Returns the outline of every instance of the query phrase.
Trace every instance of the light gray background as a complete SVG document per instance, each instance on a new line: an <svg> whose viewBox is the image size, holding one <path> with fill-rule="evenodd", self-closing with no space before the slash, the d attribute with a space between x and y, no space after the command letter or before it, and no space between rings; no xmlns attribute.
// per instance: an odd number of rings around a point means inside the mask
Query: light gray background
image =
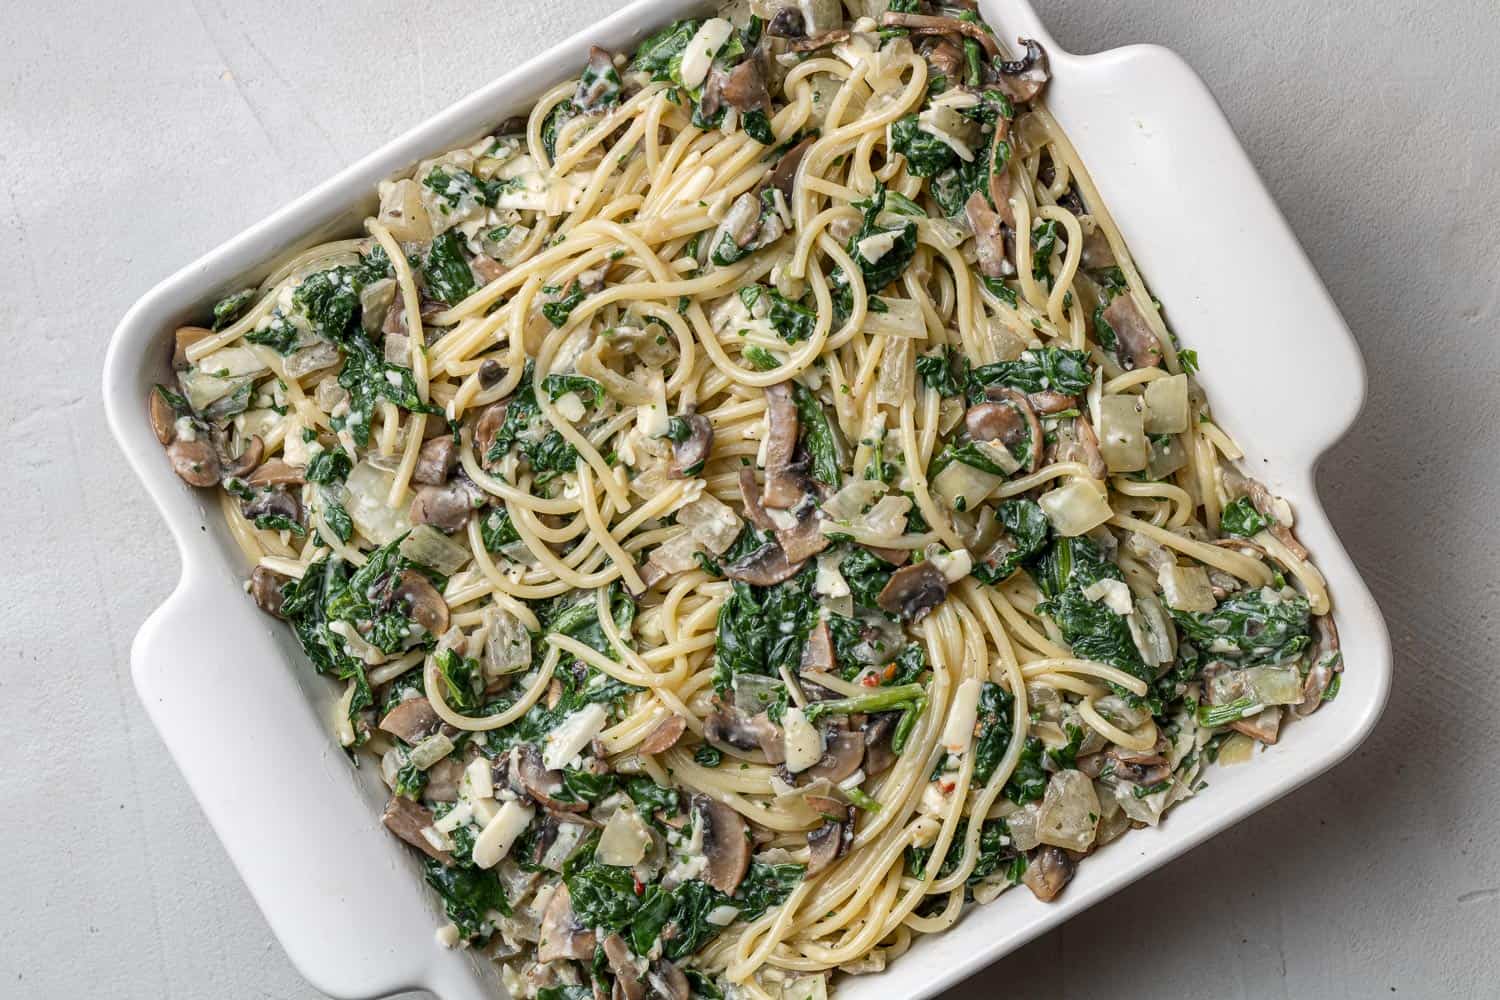
<svg viewBox="0 0 1500 1000"><path fill-rule="evenodd" d="M23 3L0 4L0 351L10 375L0 396L0 655L1 854L8 874L0 917L0 995L18 997L313 998L269 934L143 714L128 680L127 649L135 629L176 580L175 556L105 430L97 386L106 338L128 305L155 282L412 124L613 7L604 0L388 0L358 4L249 0ZM1383 722L1358 755L1327 776L976 977L953 997L1255 997L1494 996L1500 914L1494 721L1500 695L1496 593L1500 344L1500 184L1500 22L1494 0L1041 0L1038 6L1063 45L1078 52L1147 40L1176 48L1206 78L1338 301L1368 358L1371 396L1361 423L1325 460L1319 481L1331 515L1387 613L1398 658L1395 691ZM1274 288L1246 287L1243 305L1281 323Z"/></svg>

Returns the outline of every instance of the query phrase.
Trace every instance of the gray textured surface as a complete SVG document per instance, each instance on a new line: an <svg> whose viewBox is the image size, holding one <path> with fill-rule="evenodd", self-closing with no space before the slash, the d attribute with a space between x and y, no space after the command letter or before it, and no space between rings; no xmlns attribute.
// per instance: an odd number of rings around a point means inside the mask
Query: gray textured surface
<svg viewBox="0 0 1500 1000"><path fill-rule="evenodd" d="M1 732L5 732L0 850L11 873L0 928L0 995L22 997L312 997L275 944L149 726L130 688L126 650L137 624L169 590L177 571L154 514L111 447L96 390L104 346L117 317L151 284L404 128L613 6L599 0L527 7L510 0L306 5L262 0L7 6L7 52L0 64L0 343L16 377L0 402L6 472L0 482ZM1363 421L1326 459L1319 478L1332 517L1387 613L1397 653L1396 689L1383 723L1361 752L1335 772L978 976L955 997L1332 997L1493 995L1500 913L1500 802L1488 750L1498 700L1495 508L1500 497L1496 378L1500 371L1500 255L1496 249L1500 22L1492 0L1251 0L1043 1L1039 6L1063 45L1082 52L1143 40L1175 47L1208 80L1342 308L1368 359L1372 389ZM1275 289L1246 289L1245 305L1275 315Z"/></svg>

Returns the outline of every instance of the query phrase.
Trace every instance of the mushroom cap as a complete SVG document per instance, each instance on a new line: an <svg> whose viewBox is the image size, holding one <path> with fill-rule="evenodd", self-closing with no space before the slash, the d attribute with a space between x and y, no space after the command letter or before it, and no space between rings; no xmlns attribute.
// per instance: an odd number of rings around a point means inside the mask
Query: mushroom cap
<svg viewBox="0 0 1500 1000"><path fill-rule="evenodd" d="M409 509L409 517L413 524L426 524L451 535L464 527L474 509L474 495L466 481L459 479L439 486L431 485L422 486L416 492Z"/></svg>
<svg viewBox="0 0 1500 1000"><path fill-rule="evenodd" d="M676 744L686 730L686 720L681 716L673 712L656 726L637 748L641 753L652 754L662 753Z"/></svg>
<svg viewBox="0 0 1500 1000"><path fill-rule="evenodd" d="M655 993L663 1000L689 1000L691 990L689 982L684 972L669 960L659 959L651 965L648 975L648 980Z"/></svg>
<svg viewBox="0 0 1500 1000"><path fill-rule="evenodd" d="M260 465L264 452L264 443L260 435L252 435L240 455L231 461L225 462L221 460L223 467L223 474L228 477L242 478L248 475Z"/></svg>
<svg viewBox="0 0 1500 1000"><path fill-rule="evenodd" d="M689 426L690 434L683 442L674 442L672 447L673 457L669 465L669 476L677 479L690 478L699 472L709 456L714 438L712 426L708 418L693 411L682 416Z"/></svg>
<svg viewBox="0 0 1500 1000"><path fill-rule="evenodd" d="M284 599L282 588L290 579L263 566L256 566L251 574L251 593L258 607L267 613L279 618L282 617L282 607Z"/></svg>
<svg viewBox="0 0 1500 1000"><path fill-rule="evenodd" d="M450 434L441 434L427 441L421 446L412 474L412 481L420 484L437 486L445 483L453 472L458 462L458 449Z"/></svg>
<svg viewBox="0 0 1500 1000"><path fill-rule="evenodd" d="M854 774L862 765L865 754L865 741L863 732L842 727L834 727L826 736L824 753L818 762L798 776L800 782L811 782L823 777L836 784Z"/></svg>
<svg viewBox="0 0 1500 1000"><path fill-rule="evenodd" d="M877 597L877 603L884 610L909 622L917 622L946 598L949 583L942 571L929 560L902 567L894 572L889 581Z"/></svg>
<svg viewBox="0 0 1500 1000"><path fill-rule="evenodd" d="M1076 863L1063 849L1050 845L1042 845L1032 852L1022 880L1041 902L1050 902L1057 896L1071 879L1076 868Z"/></svg>
<svg viewBox="0 0 1500 1000"><path fill-rule="evenodd" d="M542 919L536 960L546 963L562 959L591 960L597 943L594 931L580 926L571 904L571 898L566 882L558 885L549 903Z"/></svg>
<svg viewBox="0 0 1500 1000"><path fill-rule="evenodd" d="M404 603L408 610L408 617L422 626L430 635L441 635L448 630L451 618L448 606L440 593L426 576L415 569L403 569L391 596L393 601Z"/></svg>
<svg viewBox="0 0 1500 1000"><path fill-rule="evenodd" d="M791 562L780 545L774 541L767 541L764 545L736 561L722 566L724 574L727 578L759 586L771 586L789 579L802 569L803 562Z"/></svg>
<svg viewBox="0 0 1500 1000"><path fill-rule="evenodd" d="M765 478L762 501L765 508L786 509L798 504L804 493L802 476L794 463L799 427L799 420L790 383L784 382L765 387L767 423Z"/></svg>
<svg viewBox="0 0 1500 1000"><path fill-rule="evenodd" d="M438 729L441 721L427 698L421 696L402 700L388 712L378 723L378 728L397 737L409 744L415 744Z"/></svg>
<svg viewBox="0 0 1500 1000"><path fill-rule="evenodd" d="M702 842L707 864L703 881L726 895L733 895L748 869L750 854L747 825L739 813L727 805L700 794L693 797L693 808L703 828Z"/></svg>
<svg viewBox="0 0 1500 1000"><path fill-rule="evenodd" d="M644 1000L646 993L642 978L631 959L630 952L623 939L619 934L611 934L602 941L601 945L610 969L615 978L612 994L613 1000Z"/></svg>
<svg viewBox="0 0 1500 1000"><path fill-rule="evenodd" d="M287 462L280 458L274 458L262 463L248 474L246 482L253 487L266 487L305 484L304 470Z"/></svg>
<svg viewBox="0 0 1500 1000"><path fill-rule="evenodd" d="M1102 314L1117 338L1117 353L1122 367L1127 370L1158 366L1162 359L1162 350L1159 340L1146 321L1132 295L1124 293L1115 295Z"/></svg>
<svg viewBox="0 0 1500 1000"><path fill-rule="evenodd" d="M849 819L849 807L844 805L841 815L835 814L826 818L823 824L808 834L809 860L806 871L809 876L826 869L847 852L853 836L853 826Z"/></svg>
<svg viewBox="0 0 1500 1000"><path fill-rule="evenodd" d="M175 422L177 418L176 411L168 401L159 387L153 387L148 394L148 411L151 426L159 442L164 446L170 445L175 437Z"/></svg>
<svg viewBox="0 0 1500 1000"><path fill-rule="evenodd" d="M561 771L547 769L540 752L534 745L527 743L516 746L513 757L514 765L511 783L550 812L569 813L584 812L588 807L588 803L564 801L554 797L562 788L563 775Z"/></svg>
<svg viewBox="0 0 1500 1000"><path fill-rule="evenodd" d="M383 825L401 839L446 866L452 866L454 859L450 853L434 847L421 832L433 823L434 818L431 812L423 806L401 795L392 795L381 817Z"/></svg>
<svg viewBox="0 0 1500 1000"><path fill-rule="evenodd" d="M197 487L209 487L219 484L221 469L218 453L204 435L191 440L177 438L166 449L174 472L188 484Z"/></svg>

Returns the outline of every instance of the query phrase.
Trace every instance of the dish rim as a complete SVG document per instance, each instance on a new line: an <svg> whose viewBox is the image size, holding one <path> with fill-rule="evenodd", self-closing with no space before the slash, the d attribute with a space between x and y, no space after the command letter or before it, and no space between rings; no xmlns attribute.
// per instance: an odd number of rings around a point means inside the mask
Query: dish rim
<svg viewBox="0 0 1500 1000"><path fill-rule="evenodd" d="M132 646L132 672L137 694L293 964L316 988L335 996L379 996L405 989L426 988L449 1000L486 997L467 955L435 949L430 934L409 938L411 920L397 918L383 925L379 939L400 942L406 955L375 954L376 969L362 968L373 956L346 943L321 952L289 938L296 908L318 914L337 913L341 903L311 899L307 889L271 882L256 847L235 828L245 820L211 791L209 767L187 745L197 731L188 718L203 705L165 681L166 668L182 673L188 655L171 629L204 628L222 608L199 592L223 589L224 541L216 529L193 530L217 519L216 505L204 502L172 475L140 409L150 350L214 294L269 268L278 258L346 226L369 205L374 184L504 118L491 109L525 106L600 39L620 44L678 16L712 6L698 0L636 0L449 105L160 282L130 307L111 337L103 366L103 396L108 423L128 462L164 518L183 567L175 589L142 625ZM1000 923L999 900L966 914L957 926L918 945L941 954L941 965L905 956L886 972L842 985L841 995L856 996L859 981L886 991L914 976L922 981L906 995L929 996L978 970L1331 768L1354 750L1375 726L1387 700L1391 679L1390 648L1383 617L1328 521L1314 482L1317 464L1354 424L1366 398L1366 376L1356 343L1206 86L1176 53L1157 45L1133 45L1079 57L1060 48L1025 0L982 2L987 21L1007 34L1034 37L1046 45L1058 79L1067 71L1155 68L1153 73L1174 74L1204 117L1185 130L1228 134L1239 160L1227 163L1248 197L1262 198L1275 213L1265 224L1298 253L1297 265L1330 312L1317 324L1350 366L1322 421L1323 433L1279 470L1295 491L1299 521L1328 529L1317 560L1333 583L1339 622L1361 629L1360 685L1345 684L1339 703L1355 705L1353 725L1331 732L1321 726L1315 752L1302 746L1293 766L1257 776L1255 792L1222 803L1213 817L1179 825L1131 833L1156 835L1157 847L1096 874L1086 864L1072 890L1052 905L1028 907L1024 926L1005 928L978 948L941 947L959 939L962 929ZM263 623L247 624L259 612L241 597L229 615L237 629L267 631ZM404 870L385 899L426 890ZM1152 241L1139 231L1128 240L1137 252ZM431 903L414 911L430 930ZM389 857L399 846L389 843L372 853ZM370 814L370 832L387 841ZM1091 162L1094 181L1107 186ZM310 716L311 705L290 712ZM1226 391L1209 392L1217 404Z"/></svg>

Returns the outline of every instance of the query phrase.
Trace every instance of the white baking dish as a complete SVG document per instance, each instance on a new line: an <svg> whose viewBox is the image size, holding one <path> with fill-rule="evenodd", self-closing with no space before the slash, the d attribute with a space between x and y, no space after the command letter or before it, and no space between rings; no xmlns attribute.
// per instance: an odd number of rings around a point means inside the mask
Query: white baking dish
<svg viewBox="0 0 1500 1000"><path fill-rule="evenodd" d="M355 774L329 735L332 687L311 674L290 633L257 610L241 590L245 570L209 493L190 490L174 476L148 426L144 404L150 384L167 379L170 330L201 315L220 294L261 278L286 254L324 239L358 232L378 181L407 170L421 158L478 137L504 118L525 110L544 87L577 71L591 43L628 50L650 29L706 6L693 0L639 0L447 109L150 290L123 318L108 348L102 389L109 421L124 453L164 515L183 562L177 589L141 627L131 652L139 696L294 965L318 988L337 997L373 997L422 986L449 1000L503 995L466 955L435 946L436 907L410 851L379 828L384 791L371 767ZM1389 643L1381 614L1321 509L1312 474L1319 457L1350 427L1364 401L1365 371L1352 337L1207 89L1177 55L1158 47L1134 46L1086 57L1062 52L1023 0L989 0L981 8L1004 38L1036 37L1050 50L1054 79L1047 102L1078 148L1181 339L1202 355L1204 382L1221 423L1249 449L1247 468L1294 504L1298 533L1329 580L1348 669L1339 696L1249 765L1214 771L1210 790L1175 810L1158 829L1135 831L1088 860L1058 902L1045 905L1019 890L970 913L950 932L923 940L882 975L844 981L842 997L923 997L963 978L1328 769L1363 741L1384 707L1390 681Z"/></svg>

